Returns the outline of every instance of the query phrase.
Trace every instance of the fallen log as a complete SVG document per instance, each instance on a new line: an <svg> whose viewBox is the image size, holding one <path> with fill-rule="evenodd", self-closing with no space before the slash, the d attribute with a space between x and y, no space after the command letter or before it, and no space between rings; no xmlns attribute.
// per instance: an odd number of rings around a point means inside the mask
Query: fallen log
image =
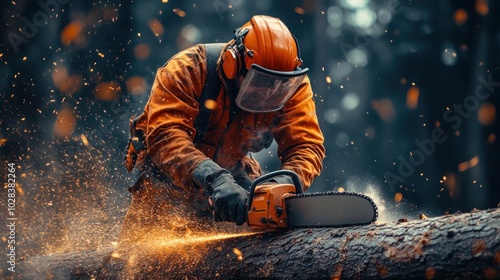
<svg viewBox="0 0 500 280"><path fill-rule="evenodd" d="M19 265L23 269L18 276L25 279L208 279L216 278L225 279L269 278L286 279L494 279L500 279L500 208L410 221L402 220L391 223L378 223L366 226L346 228L295 229L290 231L252 234L192 236L180 239L160 238L141 244L105 248L100 250L30 258Z"/></svg>

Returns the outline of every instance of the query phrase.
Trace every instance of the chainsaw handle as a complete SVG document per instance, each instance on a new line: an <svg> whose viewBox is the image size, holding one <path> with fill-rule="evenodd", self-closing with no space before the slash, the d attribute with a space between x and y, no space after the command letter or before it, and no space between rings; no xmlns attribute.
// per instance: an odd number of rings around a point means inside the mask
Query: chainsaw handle
<svg viewBox="0 0 500 280"><path fill-rule="evenodd" d="M296 190L296 194L300 194L303 193L303 187L300 180L299 176L294 172L290 170L275 170L277 171L270 172L259 177L255 179L252 183L250 187L249 201L248 210L250 210L252 205L255 189L259 184L274 177L281 175L286 175L292 178L292 180Z"/></svg>

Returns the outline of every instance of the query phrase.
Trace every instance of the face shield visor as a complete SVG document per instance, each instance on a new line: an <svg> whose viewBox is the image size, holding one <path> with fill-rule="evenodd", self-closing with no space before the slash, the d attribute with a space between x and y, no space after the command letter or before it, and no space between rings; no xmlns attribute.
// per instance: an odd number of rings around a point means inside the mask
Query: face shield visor
<svg viewBox="0 0 500 280"><path fill-rule="evenodd" d="M236 98L236 102L237 106L246 111L253 112L272 112L281 109L292 96L304 79L309 69L307 68L300 70L290 71L286 72L270 70L255 64L253 64L248 71L241 85Z"/></svg>

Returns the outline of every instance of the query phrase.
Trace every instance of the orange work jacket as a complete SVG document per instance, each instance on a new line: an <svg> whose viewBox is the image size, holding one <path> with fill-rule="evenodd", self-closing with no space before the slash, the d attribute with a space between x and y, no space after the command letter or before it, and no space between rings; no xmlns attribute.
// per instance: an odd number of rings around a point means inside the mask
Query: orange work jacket
<svg viewBox="0 0 500 280"><path fill-rule="evenodd" d="M241 110L230 119L231 100L225 86L221 87L210 118L208 128L202 141L194 143L196 132L194 122L198 114L200 105L198 101L206 81L207 71L205 46L200 44L180 52L174 56L162 67L158 69L151 91L150 97L137 123L136 128L144 131L148 157L176 185L191 191L194 185L192 173L198 164L204 160L211 159L222 167L231 171L243 167L252 179L260 175L260 167L256 161L248 157L249 152L257 152L270 143L270 135L274 138L278 145L278 155L282 163L280 168L297 172L306 190L310 186L314 178L320 174L325 151L323 144L324 139L318 123L310 82L308 78L301 84L294 95L280 111L268 113L252 113Z"/></svg>

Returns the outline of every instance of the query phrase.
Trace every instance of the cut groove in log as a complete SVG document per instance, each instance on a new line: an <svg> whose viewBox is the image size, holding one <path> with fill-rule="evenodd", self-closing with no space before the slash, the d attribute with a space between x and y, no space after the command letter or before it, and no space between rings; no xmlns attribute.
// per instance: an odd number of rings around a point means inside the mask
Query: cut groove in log
<svg viewBox="0 0 500 280"><path fill-rule="evenodd" d="M20 264L23 269L19 274L25 279L42 279L46 278L63 279L158 279L173 278L206 279L216 278L225 279L266 278L311 279L368 279L372 278L399 279L500 279L500 208L463 214L456 214L406 222L377 224L347 228L296 229L283 232L262 233L225 239L203 240L174 244L159 240L115 248L51 256L33 257Z"/></svg>

